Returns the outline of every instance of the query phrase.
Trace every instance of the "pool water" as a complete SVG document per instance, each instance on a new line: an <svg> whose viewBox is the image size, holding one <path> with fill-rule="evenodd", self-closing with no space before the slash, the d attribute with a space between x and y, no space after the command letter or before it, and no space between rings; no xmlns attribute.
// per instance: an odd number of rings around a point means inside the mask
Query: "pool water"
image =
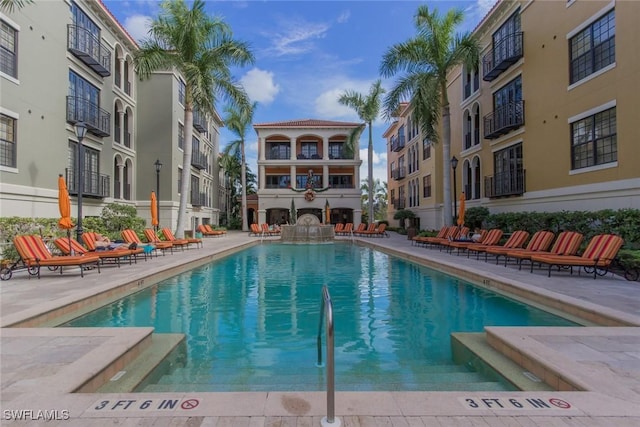
<svg viewBox="0 0 640 427"><path fill-rule="evenodd" d="M158 333L185 333L184 362L172 366L138 391L206 391L325 390L325 368L316 366L322 287L327 284L332 298L335 329L336 390L505 390L511 386L478 372L468 365L457 365L452 362L451 332L481 332L485 326L576 326L569 321L471 285L447 275L371 249L349 244L337 243L326 245L295 245L269 244L256 246L167 280L72 321L63 326L102 327L153 326Z"/></svg>

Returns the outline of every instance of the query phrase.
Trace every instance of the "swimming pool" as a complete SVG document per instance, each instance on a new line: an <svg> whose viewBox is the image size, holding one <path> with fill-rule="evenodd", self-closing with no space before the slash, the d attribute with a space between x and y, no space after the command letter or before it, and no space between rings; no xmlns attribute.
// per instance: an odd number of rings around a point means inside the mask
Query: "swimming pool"
<svg viewBox="0 0 640 427"><path fill-rule="evenodd" d="M272 244L255 246L208 265L174 277L63 325L102 327L153 326L158 333L185 333L186 342L184 366L174 366L152 384L145 384L144 391L202 391L321 390L325 388L324 368L316 367L316 347L322 286L327 285L332 295L335 329L336 390L505 390L509 386L475 372L468 366L453 364L450 337L452 332L481 332L485 326L562 326L575 325L567 320L471 285L455 278L372 249L348 244L336 243L328 245L294 245Z"/></svg>

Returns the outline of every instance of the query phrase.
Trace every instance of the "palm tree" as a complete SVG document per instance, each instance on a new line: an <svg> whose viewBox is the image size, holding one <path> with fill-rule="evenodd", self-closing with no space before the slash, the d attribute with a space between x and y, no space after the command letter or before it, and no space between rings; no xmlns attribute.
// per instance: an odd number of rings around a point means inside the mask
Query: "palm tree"
<svg viewBox="0 0 640 427"><path fill-rule="evenodd" d="M363 120L368 127L369 132L368 149L368 178L369 200L373 200L373 151L372 128L372 123L379 114L381 106L381 96L385 91L381 85L381 81L377 80L371 87L368 95L364 96L357 92L350 90L345 91L338 99L339 103L354 109L361 120ZM355 147L354 140L358 138L363 128L359 127L350 134L351 145ZM374 218L373 208L373 204L369 203L368 207L369 221Z"/></svg>
<svg viewBox="0 0 640 427"><path fill-rule="evenodd" d="M35 0L0 0L0 11L5 11L9 13L13 12L16 9L22 8L28 4L32 4Z"/></svg>
<svg viewBox="0 0 640 427"><path fill-rule="evenodd" d="M253 62L253 56L245 43L233 39L230 27L219 18L211 18L205 11L205 2L201 0L194 0L192 8L188 8L184 0L166 0L161 3L161 13L152 23L149 32L150 37L143 41L141 49L136 52L135 61L136 71L142 79L149 78L152 73L159 70L177 70L184 79L185 88L184 99L184 149L182 175L182 184L177 224L176 237L182 238L184 235L191 169L193 118L194 109L213 115L217 96L222 96L230 103L240 109L249 108L249 100L241 86L235 82L231 75L230 66L243 66Z"/></svg>
<svg viewBox="0 0 640 427"><path fill-rule="evenodd" d="M245 144L247 131L253 120L253 115L257 106L256 101L247 109L239 110L233 107L226 107L225 110L226 115L225 122L226 127L239 138L230 142L225 149L225 153L240 158L241 168L241 186L242 196L241 200L242 226L242 231L249 231L247 217L246 213L247 209L247 194Z"/></svg>
<svg viewBox="0 0 640 427"><path fill-rule="evenodd" d="M436 9L431 13L426 5L420 5L414 18L417 31L417 36L404 42L394 45L384 54L380 70L383 77L391 77L400 72L406 73L396 83L385 99L384 105L386 118L390 118L396 112L401 101L410 99L416 120L420 123L423 137L430 139L434 142L438 142L437 128L440 117L442 118L442 138L444 207L443 212L445 224L453 219L452 214L449 165L451 136L450 109L447 91L447 76L452 69L462 64L469 68L477 68L479 59L479 43L470 33L454 36L453 31L463 20L463 12L458 10L449 10L442 18Z"/></svg>
<svg viewBox="0 0 640 427"><path fill-rule="evenodd" d="M373 205L374 214L374 218L368 218L369 222L376 220L381 220L385 219L384 211L386 210L387 202L387 182L381 182L379 178L376 178L373 183L373 191L369 193L369 186L367 180L362 180L361 187L362 194L361 199L363 207L367 207L371 204ZM369 203L369 194L373 194L373 202Z"/></svg>

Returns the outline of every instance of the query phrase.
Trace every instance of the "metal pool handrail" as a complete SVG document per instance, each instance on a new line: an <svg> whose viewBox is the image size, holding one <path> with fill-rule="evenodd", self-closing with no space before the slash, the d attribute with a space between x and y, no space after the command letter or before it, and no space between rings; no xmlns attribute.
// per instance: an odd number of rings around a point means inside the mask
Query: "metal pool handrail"
<svg viewBox="0 0 640 427"><path fill-rule="evenodd" d="M322 366L322 342L321 338L323 323L323 318L326 312L326 330L327 340L326 344L327 360L327 416L322 418L321 423L324 426L332 426L339 427L341 423L339 419L335 418L335 383L334 354L334 332L333 311L331 299L328 288L325 284L322 290L321 306L319 328L317 339L317 345L318 359L317 366Z"/></svg>

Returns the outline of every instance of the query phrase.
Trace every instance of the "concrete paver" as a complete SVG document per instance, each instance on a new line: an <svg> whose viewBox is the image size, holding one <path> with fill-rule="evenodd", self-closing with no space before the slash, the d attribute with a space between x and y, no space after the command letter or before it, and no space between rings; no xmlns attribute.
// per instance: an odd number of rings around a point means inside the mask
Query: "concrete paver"
<svg viewBox="0 0 640 427"><path fill-rule="evenodd" d="M640 425L640 284L609 275L595 280L587 275L570 277L567 272L554 272L549 279L545 270L526 271L411 245L406 237L391 233L391 238L356 238L359 243L379 247L393 254L440 269L481 286L589 318L595 323L616 326L572 328L486 328L492 345L510 357L534 368L550 382L555 382L563 392L336 392L336 413L344 426L495 426L548 426ZM98 374L106 382L125 362L121 356L134 357L137 346L151 332L149 328L132 328L126 331L116 328L47 328L81 309L88 310L109 300L221 257L235 248L260 243L260 239L236 231L222 238L205 239L205 247L138 262L135 266L104 267L101 274L90 270L82 280L77 272L44 272L42 279L28 278L26 272L19 272L9 281L0 283L0 399L3 425L20 415L19 410L51 410L60 425L102 426L107 425L246 426L317 426L326 412L326 396L323 392L300 393L273 392L237 393L72 393ZM43 418L30 423L38 426ZM41 321L46 312L50 320Z"/></svg>

